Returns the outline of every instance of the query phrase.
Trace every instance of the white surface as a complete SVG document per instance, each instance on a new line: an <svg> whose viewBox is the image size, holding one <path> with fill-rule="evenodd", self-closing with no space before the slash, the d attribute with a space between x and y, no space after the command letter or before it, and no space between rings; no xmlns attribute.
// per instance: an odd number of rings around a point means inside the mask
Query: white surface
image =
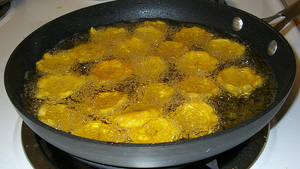
<svg viewBox="0 0 300 169"><path fill-rule="evenodd" d="M22 121L11 104L6 94L4 87L3 77L5 65L7 60L14 49L23 39L36 29L49 21L74 10L105 1L79 0L14 0L12 9L6 17L0 21L0 100L0 153L0 169L28 169L32 168L25 155L21 146L20 131ZM269 138L265 148L262 154L252 167L252 169L295 169L299 168L300 144L297 144L300 139L300 132L297 131L300 129L300 116L297 110L300 109L299 87L300 83L299 70L298 68L295 85L287 101L276 117L271 122L272 126ZM235 4L239 8L260 17L266 17L271 15L283 8L282 4L277 0L232 0ZM294 24L290 24L281 32L287 39L293 48L298 59L300 55L300 36L298 30Z"/></svg>

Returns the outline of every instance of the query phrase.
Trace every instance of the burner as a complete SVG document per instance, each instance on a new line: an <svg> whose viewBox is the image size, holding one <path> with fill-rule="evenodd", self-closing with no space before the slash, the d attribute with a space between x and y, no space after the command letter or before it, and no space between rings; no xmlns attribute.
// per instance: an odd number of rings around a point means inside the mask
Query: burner
<svg viewBox="0 0 300 169"><path fill-rule="evenodd" d="M0 6L0 20L2 20L6 15L8 13L11 6L11 2L9 2L5 4Z"/></svg>
<svg viewBox="0 0 300 169"><path fill-rule="evenodd" d="M72 156L57 148L48 143L37 135L23 122L22 127L22 140L24 149L29 160L34 168L63 169L71 168L76 169L93 169L97 168L104 169L114 169L112 168L120 169L119 167L109 166L91 162ZM253 164L260 154L264 148L269 131L269 124L260 131L255 135L246 141L232 149L213 157L203 160L195 162L189 164L185 164L180 166L168 167L168 169L183 169L187 168L208 169L228 169L237 168L241 169L248 168Z"/></svg>

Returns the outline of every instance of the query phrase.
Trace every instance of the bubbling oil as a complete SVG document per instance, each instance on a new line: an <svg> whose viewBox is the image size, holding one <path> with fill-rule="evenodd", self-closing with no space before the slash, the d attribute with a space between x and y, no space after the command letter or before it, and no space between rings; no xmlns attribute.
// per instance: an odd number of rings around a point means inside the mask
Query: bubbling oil
<svg viewBox="0 0 300 169"><path fill-rule="evenodd" d="M271 69L265 60L246 42L225 32L218 30L209 29L203 25L192 23L186 23L158 18L152 20L144 19L101 26L75 35L61 42L48 52L53 58L58 56L70 63L69 68L58 74L62 76L80 77L81 82L74 82L76 88L69 88L66 84L65 95L57 97L55 92L43 87L52 82L45 77L57 76L56 71L40 71L44 69L32 70L24 90L25 104L28 111L45 123L57 129L79 136L103 141L127 143L149 143L168 142L183 139L190 139L217 132L239 124L255 116L273 102L277 86ZM241 87L234 86L221 80L219 76L222 71L233 66L237 69L242 68L250 68L245 76L258 76L261 81L255 86L249 86L248 82ZM212 40L227 40L222 49L215 47L208 47ZM44 58L37 63L42 67L52 61ZM97 52L93 53L94 47L84 44L90 44L96 47ZM70 83L62 80L61 84ZM242 91L236 94L235 90ZM45 82L40 82L43 77ZM222 50L228 47L227 51Z"/></svg>

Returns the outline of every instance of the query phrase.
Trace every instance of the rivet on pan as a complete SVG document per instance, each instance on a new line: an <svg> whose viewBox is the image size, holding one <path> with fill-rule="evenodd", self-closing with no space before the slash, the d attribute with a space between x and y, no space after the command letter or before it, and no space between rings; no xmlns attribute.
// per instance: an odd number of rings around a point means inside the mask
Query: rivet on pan
<svg viewBox="0 0 300 169"><path fill-rule="evenodd" d="M277 50L277 42L274 40L273 40L269 43L268 50L268 54L271 56L275 54Z"/></svg>
<svg viewBox="0 0 300 169"><path fill-rule="evenodd" d="M232 26L232 27L234 31L238 31L242 29L243 25L243 21L240 17L236 17L233 19Z"/></svg>

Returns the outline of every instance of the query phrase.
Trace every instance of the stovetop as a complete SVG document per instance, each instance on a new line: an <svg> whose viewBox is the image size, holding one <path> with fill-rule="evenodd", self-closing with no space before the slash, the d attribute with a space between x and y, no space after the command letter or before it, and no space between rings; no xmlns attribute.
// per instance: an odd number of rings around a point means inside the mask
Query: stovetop
<svg viewBox="0 0 300 169"><path fill-rule="evenodd" d="M23 147L28 158L34 168L61 169L104 169L127 169L115 166L110 166L103 164L95 163L78 158L71 155L55 147L47 142L36 134L23 122L22 127L22 139ZM236 168L242 169L247 168L253 164L260 154L264 149L269 132L270 125L268 124L256 134L244 142L237 146L229 150L215 156L209 158L194 162L177 166L172 166L162 168L164 169L232 169Z"/></svg>
<svg viewBox="0 0 300 169"><path fill-rule="evenodd" d="M19 43L32 32L44 24L64 14L84 7L100 3L107 2L104 0L55 0L50 1L46 0L13 0L11 5L12 7L9 12L0 22L0 74L1 78L0 89L0 148L0 168L32 169L32 166L28 161L23 149L21 141L21 129L22 121L14 109L7 96L4 87L4 82L3 78L5 65L10 55ZM299 94L300 78L299 69L297 69L296 80L291 92L286 102L278 113L270 123L271 127L265 148L258 159L250 169L265 169L272 168L290 169L299 168L298 162L300 154L300 145L297 140L300 140L300 132L297 131L300 129L300 116L299 112L300 106L300 92ZM269 16L284 8L280 0L230 0L229 4L253 14L261 18ZM294 23L289 23L281 32L291 44L299 63L300 55L300 35L299 31Z"/></svg>

